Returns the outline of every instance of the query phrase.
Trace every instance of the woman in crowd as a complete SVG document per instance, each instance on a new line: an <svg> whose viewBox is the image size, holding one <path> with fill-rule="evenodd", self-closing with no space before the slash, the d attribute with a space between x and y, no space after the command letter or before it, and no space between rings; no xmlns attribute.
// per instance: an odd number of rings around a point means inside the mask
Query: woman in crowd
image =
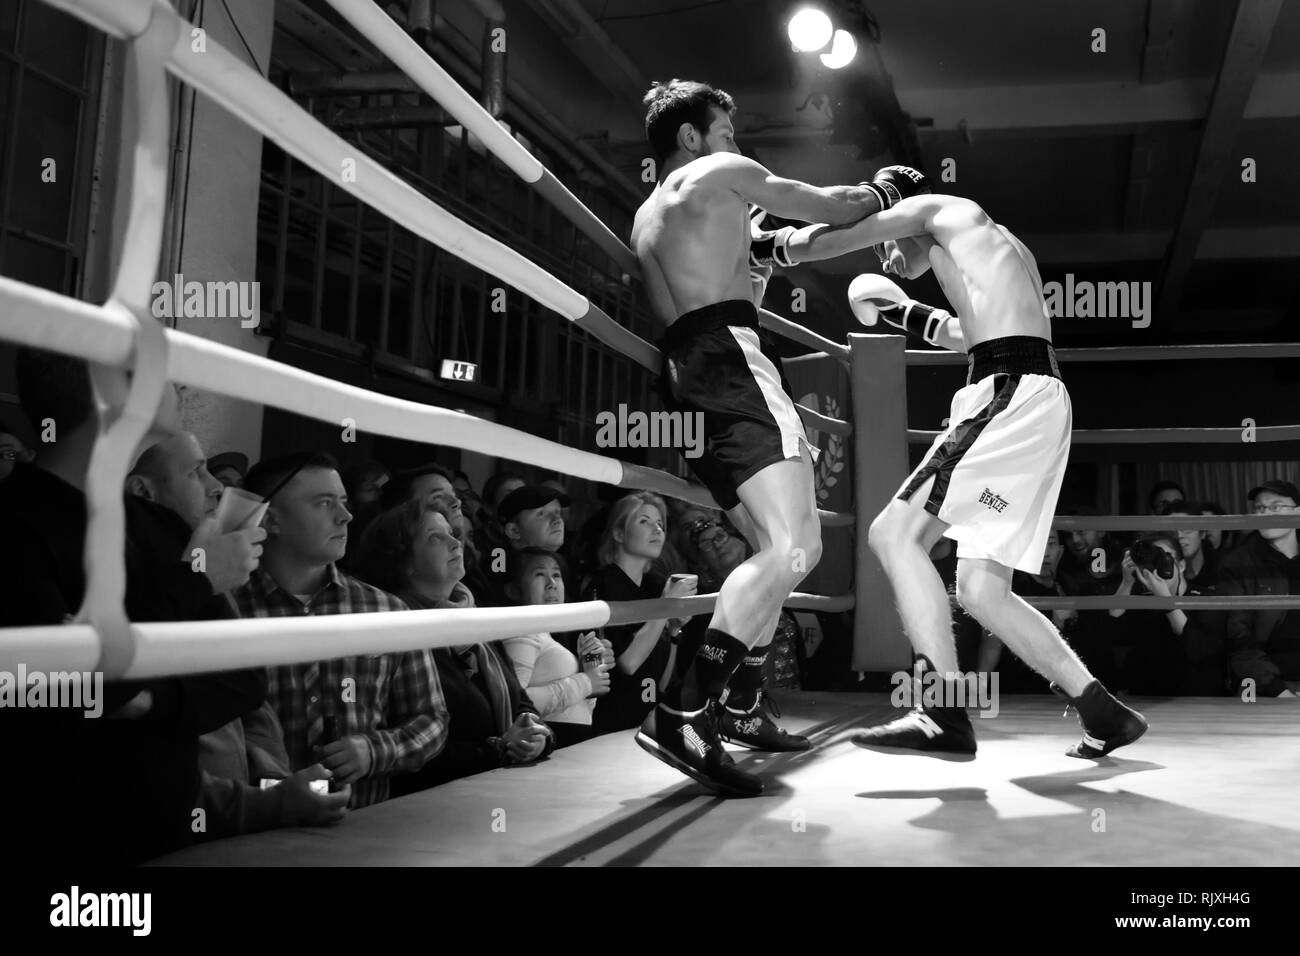
<svg viewBox="0 0 1300 956"><path fill-rule="evenodd" d="M609 670L614 656L594 632L583 633L577 640L577 656L558 642L546 631L506 639L504 644L517 678L536 708L556 734L557 746L565 747L589 738L592 734L593 699L608 693L610 688ZM565 602L563 559L553 552L541 548L527 547L510 552L506 595L513 603L523 605L553 605Z"/></svg>
<svg viewBox="0 0 1300 956"><path fill-rule="evenodd" d="M432 653L450 717L447 742L443 750L417 773L393 778L394 797L497 767L531 763L549 754L555 745L553 735L521 687L499 641L434 649ZM358 573L365 581L399 596L412 608L474 608L474 598L461 581L465 571L462 545L451 531L452 510L445 507L430 508L423 500L409 500L379 515L366 530L358 553Z"/></svg>
<svg viewBox="0 0 1300 956"><path fill-rule="evenodd" d="M666 540L666 507L662 498L649 492L638 492L621 497L613 506L597 550L597 568L584 595L587 600L631 601L670 597L684 597L697 593L695 580L672 579L651 571L652 563L660 557ZM672 642L680 628L678 623L658 618L644 623L604 628L604 636L611 644L615 663L609 695L596 705L594 731L599 734L638 727L656 703L658 692L670 676L675 657Z"/></svg>

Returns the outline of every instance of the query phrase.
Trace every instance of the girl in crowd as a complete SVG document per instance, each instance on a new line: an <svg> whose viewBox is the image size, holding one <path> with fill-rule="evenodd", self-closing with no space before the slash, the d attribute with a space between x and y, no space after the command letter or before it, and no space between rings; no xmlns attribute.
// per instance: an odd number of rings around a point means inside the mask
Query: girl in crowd
<svg viewBox="0 0 1300 956"><path fill-rule="evenodd" d="M394 797L497 767L531 763L549 754L555 747L554 737L521 687L499 641L434 649L432 653L450 717L447 742L443 750L417 773L393 778ZM474 598L461 581L465 571L462 544L452 532L453 511L445 506L431 507L423 500L409 500L381 513L365 531L357 557L359 577L402 598L412 609L474 607Z"/></svg>
<svg viewBox="0 0 1300 956"><path fill-rule="evenodd" d="M666 578L649 570L663 550L666 538L666 507L662 498L649 492L637 492L621 498L614 505L597 549L597 568L585 594L587 600L628 601L695 595L696 581ZM596 705L594 725L597 734L639 727L657 700L658 692L670 676L675 659L673 641L680 629L680 623L659 619L637 624L604 628L604 635L612 647L615 664L609 695Z"/></svg>
<svg viewBox="0 0 1300 956"><path fill-rule="evenodd" d="M555 733L558 746L565 747L592 736L593 699L610 692L609 669L613 662L613 654L593 631L578 636L576 656L545 631L506 639L505 648L519 682L539 712ZM565 602L564 569L560 556L542 548L526 547L509 553L506 595L515 605L560 605Z"/></svg>

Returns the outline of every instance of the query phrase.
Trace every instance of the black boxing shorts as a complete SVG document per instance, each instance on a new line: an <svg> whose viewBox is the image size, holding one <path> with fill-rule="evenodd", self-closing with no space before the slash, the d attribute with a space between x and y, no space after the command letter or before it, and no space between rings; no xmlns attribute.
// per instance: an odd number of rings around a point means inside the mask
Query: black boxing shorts
<svg viewBox="0 0 1300 956"><path fill-rule="evenodd" d="M708 488L722 509L732 509L740 502L735 489L773 462L801 458L801 443L808 444L805 431L769 333L759 327L757 310L750 300L727 300L687 313L670 325L660 343L664 364L658 387L667 411L698 415L697 421L702 427L702 451L696 458L692 449L679 449L699 481Z"/></svg>

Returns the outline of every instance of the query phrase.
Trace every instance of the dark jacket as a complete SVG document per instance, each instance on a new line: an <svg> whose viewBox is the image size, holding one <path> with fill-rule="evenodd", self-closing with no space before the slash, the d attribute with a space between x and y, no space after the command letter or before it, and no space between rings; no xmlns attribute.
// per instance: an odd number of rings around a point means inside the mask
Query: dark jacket
<svg viewBox="0 0 1300 956"><path fill-rule="evenodd" d="M267 687L262 670L103 684L103 716L90 720L74 709L0 709L0 737L11 750L0 786L0 818L23 821L12 837L44 859L107 865L131 864L189 844L198 796L197 737L261 705ZM85 577L81 567L87 514L84 494L53 475L33 466L19 465L0 488L0 626L62 624L75 615L84 597ZM127 613L133 620L198 619L217 610L208 581L181 559L190 531L175 513L143 501L127 500ZM108 716L144 690L152 695L152 707L138 719L116 719Z"/></svg>
<svg viewBox="0 0 1300 956"><path fill-rule="evenodd" d="M448 735L445 747L416 773L396 776L392 780L392 796L398 796L503 766L502 754L488 739L499 736L489 697L471 673L466 657L451 648L439 648L432 651L449 716ZM498 641L485 643L484 648L496 656L505 675L514 720L524 713L538 714L519 684L512 664ZM554 747L550 741L543 756Z"/></svg>
<svg viewBox="0 0 1300 956"><path fill-rule="evenodd" d="M1275 696L1287 689L1286 680L1300 680L1300 610L1232 610L1227 613L1226 632L1231 671L1235 682L1252 679L1259 696ZM1251 535L1242 545L1225 556L1219 567L1218 593L1226 595L1277 595L1300 594L1300 558L1288 558L1258 535Z"/></svg>

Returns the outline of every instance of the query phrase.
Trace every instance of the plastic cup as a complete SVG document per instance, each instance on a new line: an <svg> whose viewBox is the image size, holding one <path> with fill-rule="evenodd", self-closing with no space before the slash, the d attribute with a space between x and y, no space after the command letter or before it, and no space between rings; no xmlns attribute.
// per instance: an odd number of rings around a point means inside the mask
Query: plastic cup
<svg viewBox="0 0 1300 956"><path fill-rule="evenodd" d="M223 491L216 513L216 518L219 529L223 534L238 530L256 527L261 521L269 504L260 496L242 489L226 486Z"/></svg>

